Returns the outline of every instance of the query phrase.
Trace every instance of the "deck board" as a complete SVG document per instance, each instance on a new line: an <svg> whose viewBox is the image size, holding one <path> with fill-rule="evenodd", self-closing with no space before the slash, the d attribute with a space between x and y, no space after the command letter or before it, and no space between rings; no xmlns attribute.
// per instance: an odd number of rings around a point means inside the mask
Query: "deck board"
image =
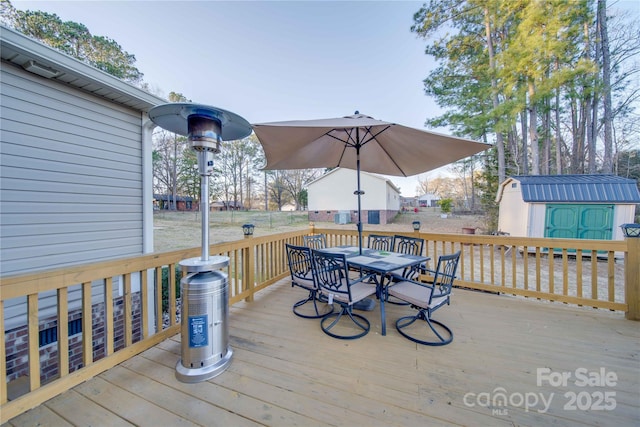
<svg viewBox="0 0 640 427"><path fill-rule="evenodd" d="M50 409L73 425L80 426L97 426L102 425L117 426L132 426L133 424L128 422L117 414L105 408L94 400L86 397L75 389L66 392L48 401L44 406ZM92 382L98 386L103 383L98 377ZM49 425L47 420L43 425ZM24 415L29 415L30 410ZM20 423L17 425L29 425ZM19 420L22 416L15 418Z"/></svg>
<svg viewBox="0 0 640 427"><path fill-rule="evenodd" d="M13 427L34 426L61 427L71 427L75 424L72 424L54 412L46 406L40 405L27 413L7 423Z"/></svg>
<svg viewBox="0 0 640 427"><path fill-rule="evenodd" d="M180 356L180 334L171 338L91 380L10 421L11 425L64 425L101 425L100 420L110 420L107 424L166 425L301 425L306 426L339 425L398 426L421 425L640 425L640 329L638 323L625 320L620 313L458 289L454 293L452 305L437 312L434 317L454 329L454 342L444 347L423 347L401 337L394 327L395 319L411 310L407 307L387 304L387 336L381 336L379 307L363 314L371 321L371 332L360 340L344 341L330 338L321 331L318 320L298 318L291 311L291 305L305 295L300 289L291 288L288 280L284 280L258 294L253 302L241 302L230 308L229 331L234 357L228 369L219 376L197 384L185 384L175 380L175 365ZM566 386L536 385L538 367L574 373L580 367L596 373L601 367L618 375L617 385L610 387L578 387L573 377ZM528 409L512 404L487 407L474 400L481 394L495 397L499 389L511 396L534 394L552 398L549 410L541 414L542 404ZM614 410L565 410L566 393L589 394L607 391L616 393ZM71 416L63 415L79 404L82 408Z"/></svg>
<svg viewBox="0 0 640 427"><path fill-rule="evenodd" d="M174 414L157 404L150 402L126 389L113 384L106 379L102 375L76 387L75 390L112 412L135 425L161 425L184 426L196 426L197 424L187 419ZM109 376L113 376L113 372L109 372Z"/></svg>
<svg viewBox="0 0 640 427"><path fill-rule="evenodd" d="M257 424L217 406L196 398L138 373L128 367L118 366L105 373L103 378L115 385L131 392L177 415L182 418L189 419L197 424L211 426L215 425L226 426L252 426Z"/></svg>

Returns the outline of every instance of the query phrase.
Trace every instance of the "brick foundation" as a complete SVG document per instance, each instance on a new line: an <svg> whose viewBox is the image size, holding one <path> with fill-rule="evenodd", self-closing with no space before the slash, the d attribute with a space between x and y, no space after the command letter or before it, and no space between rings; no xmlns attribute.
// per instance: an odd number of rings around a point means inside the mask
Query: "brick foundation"
<svg viewBox="0 0 640 427"><path fill-rule="evenodd" d="M28 376L28 330L26 325L5 332L5 341L7 381L10 382L22 376ZM104 303L92 305L93 360L98 360L106 356L105 338ZM54 342L40 348L40 381L44 384L58 377L58 343ZM122 297L113 300L114 308L114 351L124 348L124 306ZM83 366L82 332L69 337L69 371L73 372ZM140 293L132 293L132 336L133 342L141 341L141 310ZM40 322L39 332L57 326L57 318L51 317ZM82 310L76 310L68 314L68 322L82 318Z"/></svg>

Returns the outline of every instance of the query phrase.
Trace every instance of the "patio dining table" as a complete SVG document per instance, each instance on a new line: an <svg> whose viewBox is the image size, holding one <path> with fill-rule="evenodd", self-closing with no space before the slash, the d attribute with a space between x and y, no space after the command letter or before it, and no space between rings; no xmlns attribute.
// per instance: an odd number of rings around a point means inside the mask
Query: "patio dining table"
<svg viewBox="0 0 640 427"><path fill-rule="evenodd" d="M392 282L391 272L419 265L428 261L430 257L421 256L373 249L367 249L363 248L361 256L358 246L342 246L330 247L321 249L323 252L344 254L350 267L355 267L376 274L377 295L380 302L381 328L381 334L386 336L386 324L384 302L386 289Z"/></svg>

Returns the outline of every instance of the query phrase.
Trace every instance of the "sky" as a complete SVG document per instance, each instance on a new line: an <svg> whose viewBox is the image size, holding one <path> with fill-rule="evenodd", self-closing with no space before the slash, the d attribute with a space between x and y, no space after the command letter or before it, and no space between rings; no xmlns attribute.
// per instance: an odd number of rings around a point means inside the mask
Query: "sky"
<svg viewBox="0 0 640 427"><path fill-rule="evenodd" d="M374 118L423 129L425 120L439 115L440 111L433 100L424 94L423 81L435 64L424 52L426 43L410 31L414 15L425 2L419 1L170 1L150 0L108 1L34 1L12 0L12 4L19 10L38 10L57 14L62 20L83 23L92 34L110 37L136 58L136 66L155 93L165 98L171 92L180 93L191 101L218 107L234 112L252 123L337 117L353 114L356 110ZM447 175L446 167L429 173L407 178L389 177L401 190L404 196L415 196L418 181ZM640 10L640 2L620 1L623 5ZM436 129L441 133L450 133L445 129Z"/></svg>

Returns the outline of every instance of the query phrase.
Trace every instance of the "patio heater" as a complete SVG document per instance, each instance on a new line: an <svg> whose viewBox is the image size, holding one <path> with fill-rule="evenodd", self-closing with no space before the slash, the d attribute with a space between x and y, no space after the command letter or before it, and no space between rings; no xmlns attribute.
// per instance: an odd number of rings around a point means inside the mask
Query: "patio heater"
<svg viewBox="0 0 640 427"><path fill-rule="evenodd" d="M180 382L193 383L209 379L223 372L230 364L233 352L228 343L228 283L227 276L221 269L228 266L230 258L223 256L209 256L209 178L213 173L214 155L220 152L221 141L241 139L249 135L252 131L251 125L243 118L233 113L210 106L188 103L169 103L152 108L149 112L150 119L157 125L172 132L188 137L191 148L197 152L201 188L200 205L202 224L201 257L182 260L178 263L187 274L181 281L181 357L176 366L175 376Z"/></svg>

